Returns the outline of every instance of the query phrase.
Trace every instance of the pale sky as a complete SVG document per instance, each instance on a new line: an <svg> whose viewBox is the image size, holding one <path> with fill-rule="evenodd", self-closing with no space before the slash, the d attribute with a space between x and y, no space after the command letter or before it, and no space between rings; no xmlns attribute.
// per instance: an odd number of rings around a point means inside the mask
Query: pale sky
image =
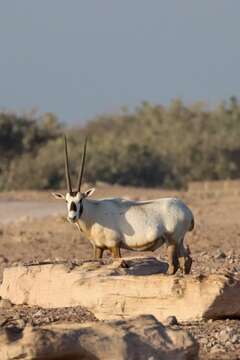
<svg viewBox="0 0 240 360"><path fill-rule="evenodd" d="M201 99L212 105L233 95L240 96L240 0L68 0L43 0L39 1L27 0L0 0L0 109L23 111L36 108L41 112L54 112L63 122L80 123L99 114L117 111L125 104L132 109L144 100L159 104L167 105L173 98L180 97L188 104Z"/></svg>

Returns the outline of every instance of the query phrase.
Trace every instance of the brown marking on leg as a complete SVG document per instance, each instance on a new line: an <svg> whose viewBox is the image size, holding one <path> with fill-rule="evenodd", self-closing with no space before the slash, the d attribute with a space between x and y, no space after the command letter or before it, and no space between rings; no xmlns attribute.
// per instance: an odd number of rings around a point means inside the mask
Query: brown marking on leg
<svg viewBox="0 0 240 360"><path fill-rule="evenodd" d="M183 239L182 239L178 247L178 259L180 267L181 272L184 274L189 274L191 270L192 260L191 256L190 255L190 250L188 246L186 250L183 244Z"/></svg>
<svg viewBox="0 0 240 360"><path fill-rule="evenodd" d="M185 257L181 257L183 256L179 257L178 256L179 266L180 270L182 274L185 274Z"/></svg>
<svg viewBox="0 0 240 360"><path fill-rule="evenodd" d="M178 261L177 246L175 241L172 237L170 233L166 234L165 235L167 247L168 263L168 269L167 273L170 275L171 275L175 274L178 269L179 264Z"/></svg>
<svg viewBox="0 0 240 360"><path fill-rule="evenodd" d="M176 263L175 265L176 253L176 244L172 243L170 244L168 244L167 249L168 259L168 263L169 267L168 268L168 272L166 272L170 275L174 275L177 270Z"/></svg>
<svg viewBox="0 0 240 360"><path fill-rule="evenodd" d="M187 254L185 258L185 274L189 274L191 271L192 261L192 257L190 255L190 250L188 246L187 250Z"/></svg>
<svg viewBox="0 0 240 360"><path fill-rule="evenodd" d="M103 251L105 250L99 247L95 246L94 249L94 258L97 259L101 259L103 256Z"/></svg>
<svg viewBox="0 0 240 360"><path fill-rule="evenodd" d="M176 273L179 268L179 262L177 248L177 244L176 247L174 255L174 263L175 271Z"/></svg>
<svg viewBox="0 0 240 360"><path fill-rule="evenodd" d="M116 246L117 247L111 248L112 257L113 256L115 258L121 258L121 256L120 247ZM120 268L129 268L128 264L123 260L122 259L119 265Z"/></svg>
<svg viewBox="0 0 240 360"><path fill-rule="evenodd" d="M111 253L114 258L121 258L120 248L118 246L114 246L116 247L111 248Z"/></svg>

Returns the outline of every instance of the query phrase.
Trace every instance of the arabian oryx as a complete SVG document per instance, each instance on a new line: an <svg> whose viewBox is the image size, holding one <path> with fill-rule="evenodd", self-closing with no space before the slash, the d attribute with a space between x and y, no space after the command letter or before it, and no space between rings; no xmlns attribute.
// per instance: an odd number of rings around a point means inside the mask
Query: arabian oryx
<svg viewBox="0 0 240 360"><path fill-rule="evenodd" d="M194 219L191 210L180 200L176 198L162 198L154 200L144 201L132 201L119 198L108 198L96 200L89 199L89 196L93 194L94 188L81 193L81 186L85 162L87 140L85 140L82 162L79 174L78 181L77 190L73 192L71 183L67 145L67 141L65 136L65 167L67 186L67 192L65 196L59 193L53 193L54 197L58 199L63 199L67 202L68 221L77 225L90 241L93 245L95 258L102 258L103 251L107 249L111 251L113 257L120 257L120 248L132 250L143 251L149 250L153 251L158 248L165 242L167 246L168 260L168 274L173 274L178 270L178 266L183 273L189 273L191 268L192 261L190 255L189 250L184 247L183 242L185 234L193 229L194 225Z"/></svg>

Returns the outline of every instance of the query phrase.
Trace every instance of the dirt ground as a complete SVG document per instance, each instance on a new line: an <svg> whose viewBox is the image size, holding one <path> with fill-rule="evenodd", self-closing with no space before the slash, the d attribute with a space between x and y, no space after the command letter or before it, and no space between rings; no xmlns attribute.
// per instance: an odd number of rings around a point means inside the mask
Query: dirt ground
<svg viewBox="0 0 240 360"><path fill-rule="evenodd" d="M92 257L92 249L90 243L80 234L75 226L68 223L65 218L65 202L53 200L50 192L13 192L0 195L0 281L5 267L15 263L33 262L47 260L61 260L88 259ZM194 231L187 235L186 240L190 247L194 261L192 271L194 273L219 273L226 272L231 273L240 278L240 196L232 196L221 194L207 193L169 192L156 189L143 189L101 185L95 192L95 198L118 196L141 200L175 195L185 201L193 211L196 223ZM173 326L189 330L200 343L200 359L240 359L240 320L235 319L212 320L190 323L181 323ZM85 309L79 307L75 308L49 310L45 309L21 307L6 303L0 306L0 326L14 326L14 321L22 321L36 326L52 322L96 320L94 316ZM165 257L165 247L154 252L155 257ZM135 254L127 251L122 251L123 257ZM146 252L146 256L154 254ZM106 252L105 256L110 256Z"/></svg>

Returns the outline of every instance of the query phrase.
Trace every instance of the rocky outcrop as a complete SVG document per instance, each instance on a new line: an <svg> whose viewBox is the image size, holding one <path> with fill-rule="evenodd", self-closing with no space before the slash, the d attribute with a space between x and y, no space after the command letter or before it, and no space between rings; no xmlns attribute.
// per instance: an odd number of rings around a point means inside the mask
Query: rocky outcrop
<svg viewBox="0 0 240 360"><path fill-rule="evenodd" d="M167 265L154 258L141 258L139 259L128 259L115 261L109 264L103 264L98 261L91 261L80 264L48 264L25 266L18 266L5 269L2 284L0 290L0 295L15 304L22 304L35 305L47 308L61 307L81 305L93 312L98 319L110 319L123 318L145 314L153 314L157 319L162 320L174 315L179 321L190 320L197 320L203 318L211 318L240 317L240 281L226 275L192 276L168 276L163 273Z"/></svg>
<svg viewBox="0 0 240 360"><path fill-rule="evenodd" d="M28 360L32 359L45 360L50 359L59 360L67 359L98 360L151 360L185 360L197 359L198 355L198 346L195 340L186 332L182 330L175 330L165 327L152 316L145 315L126 321L122 320L107 322L103 322L87 323L83 325L75 324L71 324L54 325L42 328L33 328L27 326L24 330L17 332L16 329L5 329L0 332L0 359L4 360L23 359Z"/></svg>

